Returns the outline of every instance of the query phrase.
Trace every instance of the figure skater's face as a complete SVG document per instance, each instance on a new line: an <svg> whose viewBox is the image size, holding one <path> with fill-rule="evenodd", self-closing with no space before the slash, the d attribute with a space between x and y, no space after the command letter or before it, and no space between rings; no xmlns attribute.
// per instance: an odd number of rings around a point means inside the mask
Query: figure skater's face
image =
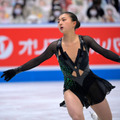
<svg viewBox="0 0 120 120"><path fill-rule="evenodd" d="M71 16L70 18L69 14L65 14L65 13L61 15L60 15L58 19L58 27L61 33L65 34L66 33L70 31L75 31L75 29L76 21L72 21Z"/></svg>

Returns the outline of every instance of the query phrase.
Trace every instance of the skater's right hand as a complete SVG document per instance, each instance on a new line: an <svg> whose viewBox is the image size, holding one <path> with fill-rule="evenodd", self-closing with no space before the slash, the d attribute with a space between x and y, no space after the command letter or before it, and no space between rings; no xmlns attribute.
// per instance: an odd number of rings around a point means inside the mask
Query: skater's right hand
<svg viewBox="0 0 120 120"><path fill-rule="evenodd" d="M11 70L4 71L2 76L1 75L1 79L3 77L5 77L4 80L8 82L10 79L14 77L17 73L16 69L9 69Z"/></svg>

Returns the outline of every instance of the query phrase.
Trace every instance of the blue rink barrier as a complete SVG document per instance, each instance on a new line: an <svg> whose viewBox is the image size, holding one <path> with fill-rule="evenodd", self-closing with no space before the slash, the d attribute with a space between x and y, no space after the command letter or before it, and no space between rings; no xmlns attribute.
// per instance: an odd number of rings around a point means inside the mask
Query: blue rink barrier
<svg viewBox="0 0 120 120"><path fill-rule="evenodd" d="M34 82L45 81L63 81L64 78L62 72L59 70L43 70L38 71L26 71L18 74L13 78L12 78L10 82L32 82L36 81ZM105 79L108 80L120 80L120 69L99 69L95 70L97 69L92 69L93 72L100 77ZM0 80L0 82L5 82L2 77ZM1 77L2 73L0 70L0 75Z"/></svg>

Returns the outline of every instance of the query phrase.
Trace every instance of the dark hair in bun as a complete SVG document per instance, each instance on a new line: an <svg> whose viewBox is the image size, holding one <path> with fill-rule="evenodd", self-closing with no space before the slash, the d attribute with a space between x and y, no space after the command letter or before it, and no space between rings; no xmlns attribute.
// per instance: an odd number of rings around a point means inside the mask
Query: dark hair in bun
<svg viewBox="0 0 120 120"><path fill-rule="evenodd" d="M80 27L80 23L77 17L74 13L70 12L65 12L61 14L67 14L71 17L72 21L76 21L76 24L75 29L76 29Z"/></svg>
<svg viewBox="0 0 120 120"><path fill-rule="evenodd" d="M77 22L75 28L76 29L80 27L80 22L79 21L75 21Z"/></svg>

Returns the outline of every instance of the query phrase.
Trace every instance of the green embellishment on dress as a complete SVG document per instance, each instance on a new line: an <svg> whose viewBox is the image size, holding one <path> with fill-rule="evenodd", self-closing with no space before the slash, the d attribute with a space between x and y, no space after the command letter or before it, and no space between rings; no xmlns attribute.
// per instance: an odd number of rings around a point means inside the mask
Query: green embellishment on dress
<svg viewBox="0 0 120 120"><path fill-rule="evenodd" d="M64 86L65 90L70 89L75 89L76 87L76 82L75 82L71 79L72 75L71 76L72 72L72 71L70 67L65 64L65 62L59 59L58 60L59 64L62 71L64 75Z"/></svg>

